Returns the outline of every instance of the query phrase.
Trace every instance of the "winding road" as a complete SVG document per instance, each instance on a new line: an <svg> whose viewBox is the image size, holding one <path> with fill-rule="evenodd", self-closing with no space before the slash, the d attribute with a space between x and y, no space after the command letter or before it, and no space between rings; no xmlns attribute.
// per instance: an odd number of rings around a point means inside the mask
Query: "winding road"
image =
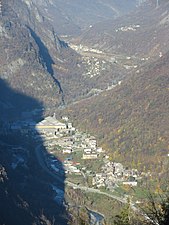
<svg viewBox="0 0 169 225"><path fill-rule="evenodd" d="M65 179L65 184L68 186L73 187L75 189L79 189L86 192L96 193L107 196L108 197L112 198L118 201L123 203L127 203L127 200L123 198L107 193L94 188L90 188L88 187L75 184L69 181L66 181ZM64 181L62 176L58 174L54 174L47 166L45 161L45 157L42 149L42 145L38 145L35 149L36 156L40 166L49 174L58 181L63 183L63 181Z"/></svg>
<svg viewBox="0 0 169 225"><path fill-rule="evenodd" d="M46 162L45 156L42 147L43 149L42 145L38 145L35 149L36 156L39 164L46 172L54 178L55 178L57 182L57 187L59 188L62 184L63 186L63 182L68 186L73 188L75 189L79 189L85 192L94 193L95 193L106 196L113 199L125 204L129 202L128 201L126 198L122 198L114 195L112 194L107 193L94 188L90 188L88 187L75 184L69 181L63 180L66 179L62 176L58 174L54 174L54 172L53 172L47 167ZM144 217L147 220L151 221L151 220L146 214L142 212L135 206L133 202L130 201L130 206L132 210L138 213ZM156 225L159 225L157 222Z"/></svg>

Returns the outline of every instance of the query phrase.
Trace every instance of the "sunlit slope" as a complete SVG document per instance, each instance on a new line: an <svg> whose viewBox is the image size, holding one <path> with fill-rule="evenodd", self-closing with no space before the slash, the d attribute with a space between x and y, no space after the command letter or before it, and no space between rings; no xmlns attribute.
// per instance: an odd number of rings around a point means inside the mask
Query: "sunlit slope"
<svg viewBox="0 0 169 225"><path fill-rule="evenodd" d="M91 133L97 136L98 140L114 159L122 161L128 164L133 163L134 166L141 167L146 166L149 168L159 170L161 159L166 159L169 149L168 145L169 141L169 77L168 73L169 67L168 63L169 59L169 54L167 54L152 65L146 68L143 72L134 74L130 77L123 81L121 85L109 91L104 92L98 96L83 101L68 108L67 112L83 131L87 130Z"/></svg>

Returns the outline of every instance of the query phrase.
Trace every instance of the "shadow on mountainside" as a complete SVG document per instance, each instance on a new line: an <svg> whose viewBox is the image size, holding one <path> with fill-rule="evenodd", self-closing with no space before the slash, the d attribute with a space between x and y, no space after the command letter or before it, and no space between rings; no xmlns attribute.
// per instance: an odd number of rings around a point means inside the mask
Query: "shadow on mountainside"
<svg viewBox="0 0 169 225"><path fill-rule="evenodd" d="M56 79L52 65L55 64L47 48L40 38L31 28L27 26L27 27L31 33L31 34L39 48L39 54L41 58L42 62L41 62L44 67L45 68L46 68L48 72L52 77L55 83L59 88L59 91L62 95L63 93L63 92L60 82ZM62 45L63 45L61 41L60 43Z"/></svg>
<svg viewBox="0 0 169 225"><path fill-rule="evenodd" d="M62 163L56 158L59 167L62 172L54 175L52 171L50 173L44 160L44 156L48 154L44 146L42 138L36 133L35 128L36 123L30 122L32 117L36 122L43 119L42 111L43 105L36 100L15 91L10 88L7 83L0 79L0 224L7 225L29 225L44 224L63 225L67 224L67 215L64 204L64 184L65 176ZM17 125L23 123L20 129ZM38 141L35 137L39 136ZM27 121L29 125L25 125ZM30 129L30 125L33 127Z"/></svg>

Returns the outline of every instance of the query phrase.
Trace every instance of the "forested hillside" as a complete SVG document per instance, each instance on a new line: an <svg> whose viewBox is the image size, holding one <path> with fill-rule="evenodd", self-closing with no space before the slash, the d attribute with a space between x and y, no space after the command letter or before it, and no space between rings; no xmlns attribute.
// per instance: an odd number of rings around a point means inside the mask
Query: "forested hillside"
<svg viewBox="0 0 169 225"><path fill-rule="evenodd" d="M123 61L123 66L127 65L130 67L129 61L135 59L136 69L131 70L125 74L125 78L117 85L113 89L104 91L98 95L69 106L66 111L82 130L86 130L97 136L100 143L109 153L113 159L120 161L138 168L144 169L146 168L157 172L154 174L166 174L167 160L167 156L169 149L168 145L169 141L168 136L168 131L169 119L168 114L169 110L168 91L169 86L168 63L169 59L168 36L168 28L169 6L168 2L160 2L157 8L154 1L150 1L145 5L134 13L124 18L120 18L112 23L108 22L101 25L101 23L92 28L80 41L89 46L92 42L92 46L96 47L107 53L115 53L116 64L121 65L119 54L128 59L128 64ZM102 33L99 27L105 27ZM138 25L135 28L133 24Z"/></svg>
<svg viewBox="0 0 169 225"><path fill-rule="evenodd" d="M164 172L166 168L166 163L168 151L169 135L168 131L169 121L168 112L169 114L169 79L168 72L169 68L168 64L169 58L169 54L167 54L152 65L146 68L145 72L133 74L128 78L123 81L121 85L109 91L103 93L96 97L88 99L69 107L67 111L71 117L82 130L86 130L97 136L100 143L106 149L107 149L113 160L118 160L123 162L127 165L132 163L132 165L143 169L144 165L152 171Z"/></svg>

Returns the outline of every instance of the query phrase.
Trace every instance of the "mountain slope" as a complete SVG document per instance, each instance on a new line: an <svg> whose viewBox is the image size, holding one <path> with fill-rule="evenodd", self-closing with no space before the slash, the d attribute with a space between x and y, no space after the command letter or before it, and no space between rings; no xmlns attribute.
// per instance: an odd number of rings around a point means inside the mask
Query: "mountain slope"
<svg viewBox="0 0 169 225"><path fill-rule="evenodd" d="M168 50L167 48L169 40L167 33L169 25L168 21L169 15L169 2L165 2L156 8L154 4L147 4L136 10L135 13L130 14L124 17L121 17L116 20L111 20L102 22L97 24L91 28L86 32L74 41L77 44L81 44L85 46L96 48L103 51L108 53L121 54L133 57L151 58L155 56L158 57L160 52L164 53Z"/></svg>
<svg viewBox="0 0 169 225"><path fill-rule="evenodd" d="M11 4L15 2L7 1L2 4L2 12L0 24L0 65L1 63L0 72L1 78L7 80L12 87L21 92L36 98L47 103L51 102L55 105L60 104L61 98L58 93L60 88L56 85L51 76L48 72L46 68L46 64L45 60L42 55L35 39L32 35L30 31L21 21L18 17ZM48 99L46 98L48 95ZM57 96L54 98L52 97Z"/></svg>
<svg viewBox="0 0 169 225"><path fill-rule="evenodd" d="M50 108L62 105L65 101L65 103L73 101L75 99L83 98L93 87L97 87L97 84L94 78L92 81L84 76L83 75L85 67L82 63L82 57L73 50L64 42L59 39L54 28L46 16L41 11L38 6L31 1L29 6L23 1L7 1L3 3L2 10L2 26L1 51L2 57L1 78L6 79L14 88L34 97L35 96L41 100L46 104L50 102ZM9 31L4 28L5 21L9 21ZM13 65L17 64L17 68L13 69ZM10 51L11 53L7 55L6 51ZM5 33L10 32L10 37ZM17 50L13 53L15 49L17 45ZM11 39L9 44L9 38ZM8 47L10 49L4 49Z"/></svg>
<svg viewBox="0 0 169 225"><path fill-rule="evenodd" d="M60 0L56 1L52 0L50 1L42 0L40 1L32 0L26 3L30 5L32 4L36 4L51 22L54 27L57 28L57 32L61 35L72 35L79 34L83 30L91 25L100 21L106 20L112 18L114 18L120 15L128 12L133 9L136 5L137 0L130 0L124 1L120 0L92 0L94 1L86 0L87 1L79 0L74 0L73 2L69 0Z"/></svg>
<svg viewBox="0 0 169 225"><path fill-rule="evenodd" d="M29 112L29 111L42 108L42 104L35 99L20 93L10 88L8 84L0 79L0 157L0 214L0 224L9 225L20 225L24 224L26 225L35 224L37 225L42 224L47 225L54 224L56 225L67 224L67 217L66 210L61 201L55 199L56 194L53 190L52 185L57 186L60 191L64 194L64 174L59 182L47 174L40 166L35 153L37 145L43 146L43 140L39 139L38 145L29 133L25 133L23 127L19 130L14 130L10 129L11 121L23 122L22 113L25 109ZM39 113L39 120L43 119L43 115Z"/></svg>
<svg viewBox="0 0 169 225"><path fill-rule="evenodd" d="M10 0L6 1L2 1L1 26L1 37L0 41L1 55L1 60L0 77L8 81L11 86L17 90L43 101L44 104L53 107L62 105L64 102L64 96L68 96L69 102L75 95L75 91L77 96L83 95L81 89L77 90L74 87L74 80L78 84L80 79L82 79L81 74L83 70L83 65L79 69L79 64L81 64L81 57L64 42L59 39L54 28L36 5L34 4L28 7L25 1L13 1Z"/></svg>
<svg viewBox="0 0 169 225"><path fill-rule="evenodd" d="M103 93L96 97L88 99L69 107L66 111L82 130L87 130L93 134L96 135L102 146L108 150L113 159L121 161L127 165L133 163L134 166L140 167L143 169L145 166L153 171L161 172L165 166L167 154L169 150L169 133L168 129L169 125L169 79L168 72L169 68L168 64L169 58L169 52L166 55L152 65L148 67L141 73L134 74L124 80L121 85L109 91Z"/></svg>

